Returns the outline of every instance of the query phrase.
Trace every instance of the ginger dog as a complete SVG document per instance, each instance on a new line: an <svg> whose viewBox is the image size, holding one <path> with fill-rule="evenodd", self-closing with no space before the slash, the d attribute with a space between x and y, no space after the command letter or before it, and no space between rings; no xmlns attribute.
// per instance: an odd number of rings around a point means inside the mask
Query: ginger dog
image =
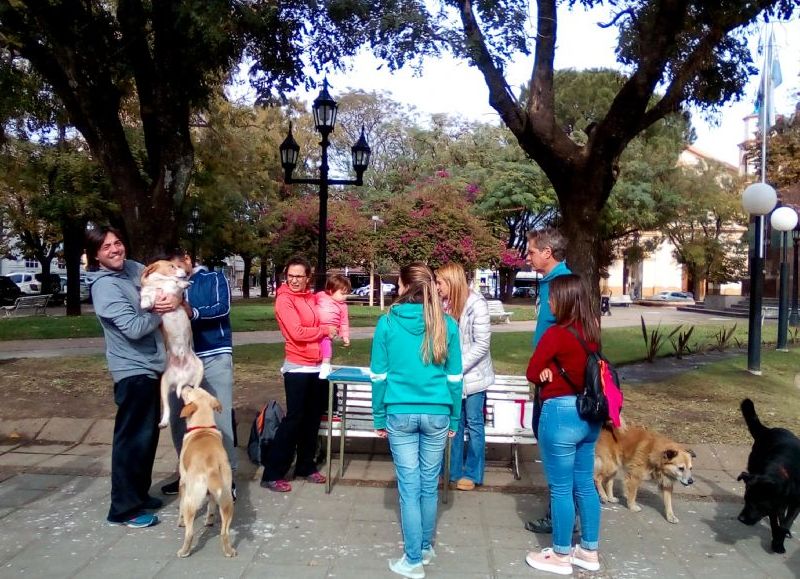
<svg viewBox="0 0 800 579"><path fill-rule="evenodd" d="M692 465L693 452L659 434L642 427L630 425L619 429L602 428L596 445L594 474L595 482L601 501L614 503L618 502L613 490L614 478L621 467L625 470L624 491L628 508L636 513L642 510L636 501L638 490L643 480L652 479L656 481L661 491L665 509L666 520L672 523L679 523L672 509L672 492L675 481L687 486L693 484Z"/></svg>
<svg viewBox="0 0 800 579"><path fill-rule="evenodd" d="M162 315L162 331L167 351L167 365L161 381L162 417L158 427L165 428L169 423L169 408L168 397L170 389L175 389L177 396L181 398L181 389L185 386L198 387L202 381L204 370L203 364L193 351L192 332L189 317L185 309L182 307ZM169 261L161 260L152 263L144 269L141 279L141 309L149 310L153 307L159 292L181 296L190 283L186 278L186 271Z"/></svg>
<svg viewBox="0 0 800 579"><path fill-rule="evenodd" d="M184 439L179 461L180 482L179 486L180 504L179 526L185 526L185 536L183 545L177 553L178 557L187 557L191 551L194 519L205 498L209 497L205 525L212 527L216 508L219 507L221 522L220 535L223 553L227 557L233 557L237 554L230 541L230 529L234 508L232 492L232 472L227 455L222 443L222 436L215 423L214 412L221 412L222 408L218 400L202 388L183 388L182 395L185 405L180 416L186 419L187 430Z"/></svg>

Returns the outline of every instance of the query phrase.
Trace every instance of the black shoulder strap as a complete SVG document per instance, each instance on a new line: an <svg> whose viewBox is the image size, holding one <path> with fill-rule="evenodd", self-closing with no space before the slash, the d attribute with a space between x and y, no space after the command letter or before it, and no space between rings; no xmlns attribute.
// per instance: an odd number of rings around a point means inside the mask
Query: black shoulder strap
<svg viewBox="0 0 800 579"><path fill-rule="evenodd" d="M559 371L559 373L572 388L579 393L583 391L583 388L575 384L569 377L567 373L556 357L553 358L555 364ZM588 356L596 353L591 351L586 342L571 325L566 327L566 328L579 342Z"/></svg>
<svg viewBox="0 0 800 579"><path fill-rule="evenodd" d="M590 355L594 353L590 349L585 341L579 334L572 326L567 326L566 328L579 342L587 354Z"/></svg>

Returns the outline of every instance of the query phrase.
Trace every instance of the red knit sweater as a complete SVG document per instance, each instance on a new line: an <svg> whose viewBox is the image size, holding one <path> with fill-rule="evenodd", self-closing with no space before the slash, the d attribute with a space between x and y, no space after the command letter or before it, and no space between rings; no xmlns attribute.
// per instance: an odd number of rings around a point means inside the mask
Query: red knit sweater
<svg viewBox="0 0 800 579"><path fill-rule="evenodd" d="M551 327L543 334L529 363L526 374L528 380L533 383L540 383L539 375L546 368L550 368L553 374L553 381L545 383L541 386L540 395L542 400L569 395L574 395L578 393L561 375L553 359L557 358L561 366L566 372L572 382L582 389L587 358L585 351L577 338L564 327L556 325ZM586 342L591 351L598 351L598 346L593 342ZM575 327L579 334L583 335L582 329Z"/></svg>

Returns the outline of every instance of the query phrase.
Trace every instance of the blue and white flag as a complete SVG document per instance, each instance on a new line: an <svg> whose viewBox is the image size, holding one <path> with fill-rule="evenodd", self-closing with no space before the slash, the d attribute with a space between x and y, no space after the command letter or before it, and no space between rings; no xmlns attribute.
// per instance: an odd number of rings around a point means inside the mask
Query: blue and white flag
<svg viewBox="0 0 800 579"><path fill-rule="evenodd" d="M763 68L761 74L758 91L756 98L754 113L758 115L758 125L761 130L765 124L767 129L773 126L775 122L774 89L782 84L782 74L779 60L777 56L774 34L770 28L766 44L763 49L765 55ZM765 104L765 93L766 95L766 107Z"/></svg>

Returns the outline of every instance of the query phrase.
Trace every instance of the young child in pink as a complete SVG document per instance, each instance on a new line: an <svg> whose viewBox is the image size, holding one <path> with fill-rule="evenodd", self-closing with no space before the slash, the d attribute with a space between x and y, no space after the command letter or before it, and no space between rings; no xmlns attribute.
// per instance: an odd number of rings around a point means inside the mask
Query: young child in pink
<svg viewBox="0 0 800 579"><path fill-rule="evenodd" d="M349 321L348 308L346 304L346 296L350 293L351 287L349 279L344 276L334 274L327 278L325 290L315 294L317 310L321 325L333 326L337 328L338 334L342 339L344 346L349 346ZM320 344L322 361L319 379L326 379L331 371L331 361L333 348L331 337L324 337Z"/></svg>

